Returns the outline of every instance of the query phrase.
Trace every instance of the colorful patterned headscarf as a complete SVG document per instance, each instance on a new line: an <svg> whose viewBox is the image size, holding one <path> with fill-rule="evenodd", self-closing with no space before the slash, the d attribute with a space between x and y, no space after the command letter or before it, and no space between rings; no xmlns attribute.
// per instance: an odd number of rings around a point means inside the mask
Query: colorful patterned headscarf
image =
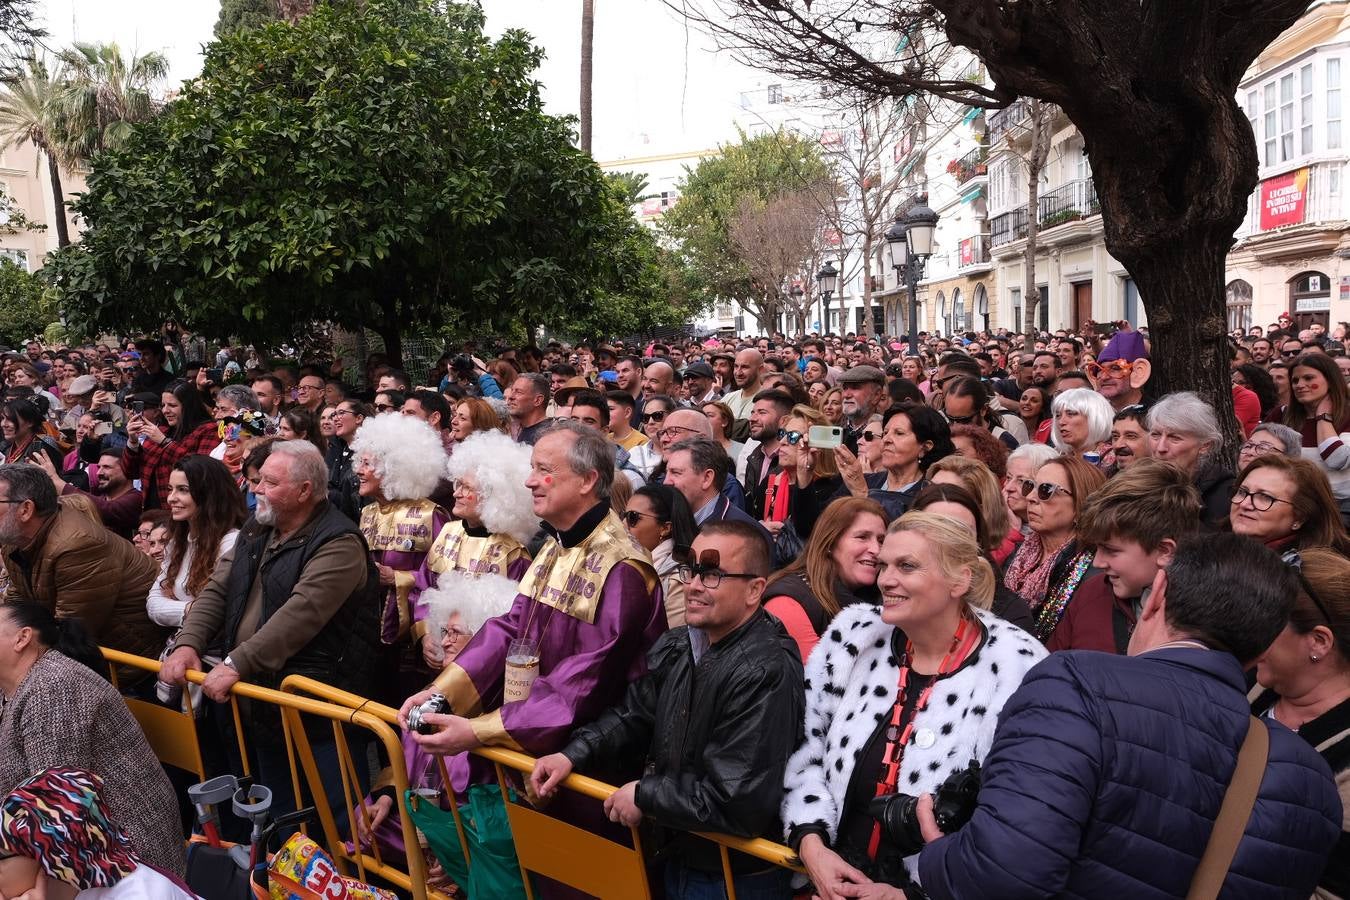
<svg viewBox="0 0 1350 900"><path fill-rule="evenodd" d="M107 810L99 796L104 781L97 775L79 769L53 768L40 773L25 781L0 803L0 847L10 853L38 860L48 876L83 890L113 886L137 869L139 863L125 834L109 820Z"/></svg>

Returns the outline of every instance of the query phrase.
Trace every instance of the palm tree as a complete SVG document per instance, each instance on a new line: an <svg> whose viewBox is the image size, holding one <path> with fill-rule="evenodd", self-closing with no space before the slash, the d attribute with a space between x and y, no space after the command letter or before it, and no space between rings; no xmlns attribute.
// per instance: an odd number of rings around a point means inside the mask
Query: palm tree
<svg viewBox="0 0 1350 900"><path fill-rule="evenodd" d="M101 150L118 145L126 140L133 125L151 119L158 108L151 90L168 75L168 60L164 54L154 52L125 59L117 43L77 43L59 53L59 58L67 71L61 89L61 104L70 129L71 149L77 156L88 159Z"/></svg>
<svg viewBox="0 0 1350 900"><path fill-rule="evenodd" d="M61 86L59 69L50 72L44 60L33 56L19 75L5 82L0 91L0 151L25 142L32 144L46 160L55 206L55 225L59 248L70 243L60 171L63 166L68 168L74 158L69 151L64 120L59 101Z"/></svg>
<svg viewBox="0 0 1350 900"><path fill-rule="evenodd" d="M582 0L581 61L580 69L579 132L579 148L588 154L592 149L592 82L593 62L594 0Z"/></svg>

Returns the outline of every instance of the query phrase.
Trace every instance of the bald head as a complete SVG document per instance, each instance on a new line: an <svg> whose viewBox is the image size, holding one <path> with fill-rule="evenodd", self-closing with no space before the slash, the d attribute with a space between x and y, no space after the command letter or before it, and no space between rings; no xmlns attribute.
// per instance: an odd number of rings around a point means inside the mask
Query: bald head
<svg viewBox="0 0 1350 900"><path fill-rule="evenodd" d="M713 435L711 423L707 416L699 410L679 409L670 413L665 419L660 436L663 453L665 448L680 440L695 437L703 437L711 439Z"/></svg>
<svg viewBox="0 0 1350 900"><path fill-rule="evenodd" d="M758 391L760 384L760 379L764 358L762 353L758 349L748 348L737 353L734 364L734 377L737 387L741 389L744 394L752 394Z"/></svg>
<svg viewBox="0 0 1350 900"><path fill-rule="evenodd" d="M642 385L642 392L644 399L659 395L669 394L675 373L673 367L666 362L657 360L647 364L643 372Z"/></svg>

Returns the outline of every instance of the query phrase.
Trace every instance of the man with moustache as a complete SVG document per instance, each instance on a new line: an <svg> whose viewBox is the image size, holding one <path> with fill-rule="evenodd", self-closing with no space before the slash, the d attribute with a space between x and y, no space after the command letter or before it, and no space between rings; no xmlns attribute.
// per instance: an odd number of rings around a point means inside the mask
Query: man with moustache
<svg viewBox="0 0 1350 900"><path fill-rule="evenodd" d="M1136 330L1122 330L1113 335L1096 362L1089 364L1087 374L1096 379L1098 393L1108 400L1116 411L1142 403L1145 387L1151 375L1151 364L1143 337Z"/></svg>

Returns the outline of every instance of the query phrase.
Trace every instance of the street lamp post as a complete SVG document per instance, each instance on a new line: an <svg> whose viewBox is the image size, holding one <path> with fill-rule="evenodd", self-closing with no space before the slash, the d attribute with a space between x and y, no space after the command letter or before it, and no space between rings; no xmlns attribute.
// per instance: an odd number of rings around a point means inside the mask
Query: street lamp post
<svg viewBox="0 0 1350 900"><path fill-rule="evenodd" d="M838 271L834 267L832 261L826 261L816 276L823 299L822 335L829 333L829 311L830 301L837 284Z"/></svg>
<svg viewBox="0 0 1350 900"><path fill-rule="evenodd" d="M911 353L918 354L918 312L917 289L927 260L932 254L934 234L939 217L937 213L927 205L927 194L918 195L904 218L898 215L884 236L891 250L893 264L899 281L903 277L909 296L909 344Z"/></svg>

